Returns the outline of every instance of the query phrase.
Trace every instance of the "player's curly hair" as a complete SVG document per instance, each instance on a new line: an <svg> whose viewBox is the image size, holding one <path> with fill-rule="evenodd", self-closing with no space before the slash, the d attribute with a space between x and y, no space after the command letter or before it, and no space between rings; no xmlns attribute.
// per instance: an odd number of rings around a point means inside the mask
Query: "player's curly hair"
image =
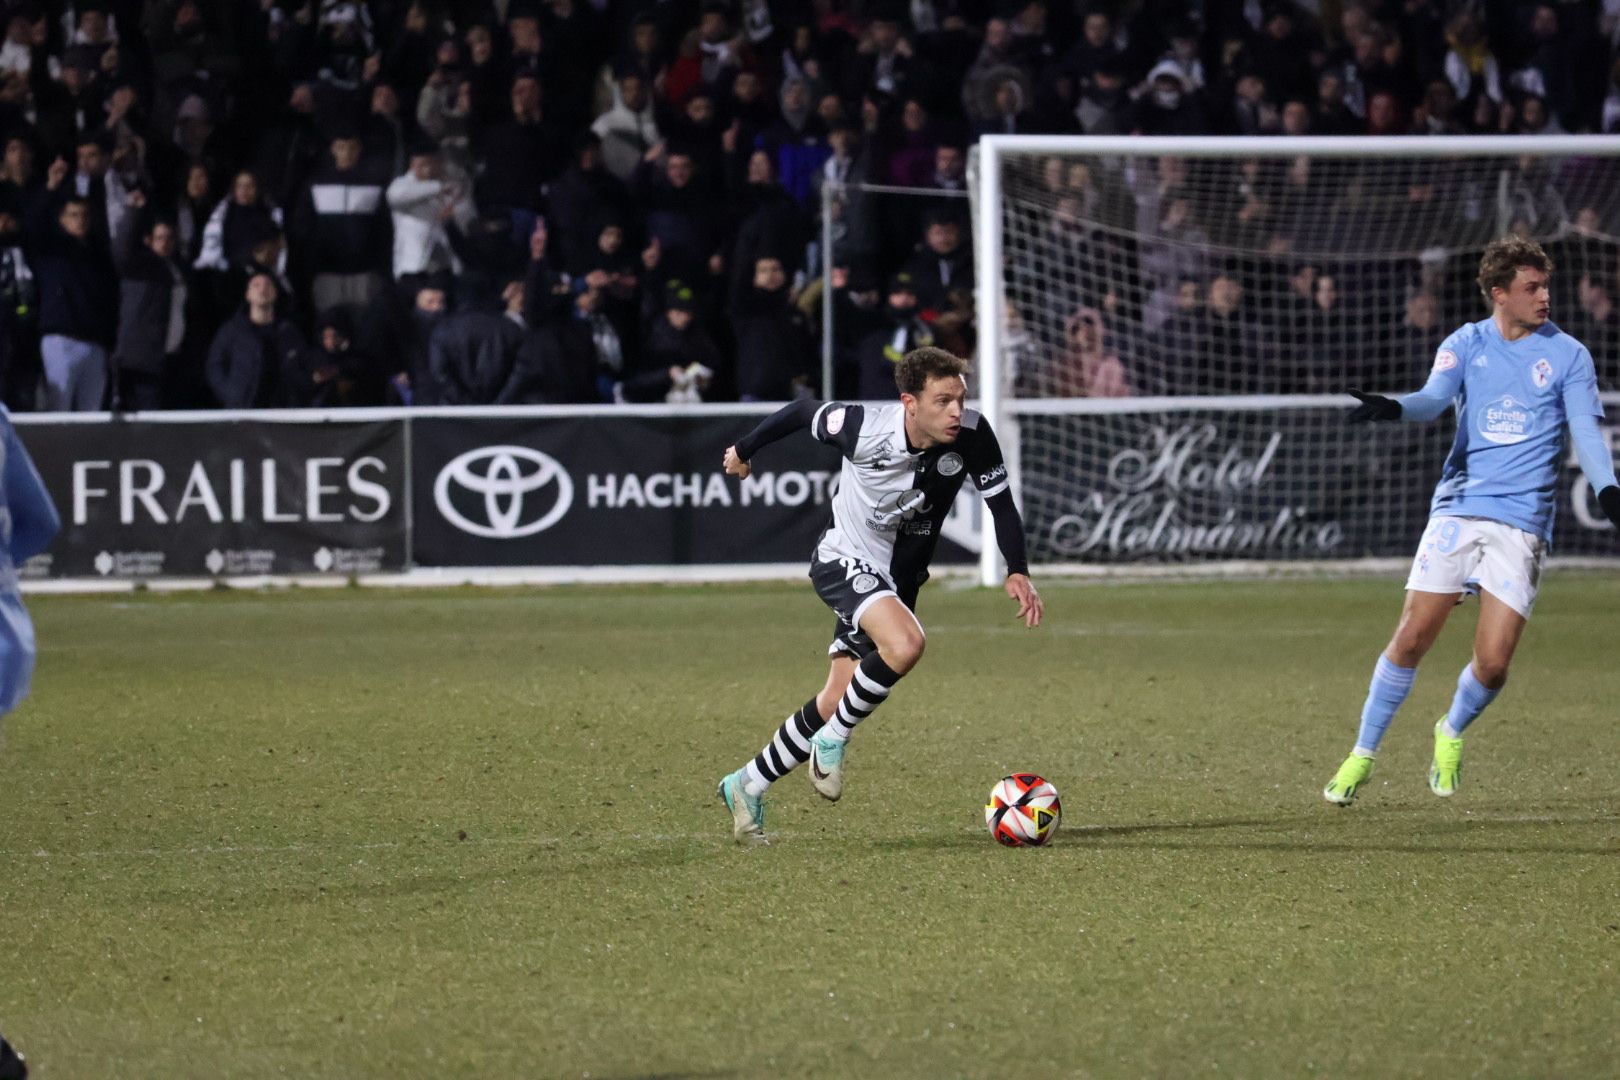
<svg viewBox="0 0 1620 1080"><path fill-rule="evenodd" d="M895 364L895 381L900 392L919 396L930 379L941 377L966 376L972 373L972 366L969 361L936 346L924 346L909 351Z"/></svg>
<svg viewBox="0 0 1620 1080"><path fill-rule="evenodd" d="M1486 301L1492 302L1491 291L1495 288L1508 289L1520 268L1528 268L1551 274L1554 264L1538 242L1515 235L1507 235L1492 241L1482 254L1477 280L1478 285Z"/></svg>

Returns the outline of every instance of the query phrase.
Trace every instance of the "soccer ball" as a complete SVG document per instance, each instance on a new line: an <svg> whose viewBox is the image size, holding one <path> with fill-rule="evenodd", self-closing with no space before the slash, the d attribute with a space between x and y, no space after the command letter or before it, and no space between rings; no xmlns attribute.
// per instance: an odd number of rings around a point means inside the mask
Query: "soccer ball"
<svg viewBox="0 0 1620 1080"><path fill-rule="evenodd" d="M993 787L985 811L986 822L992 836L1001 844L1014 847L1043 845L1049 842L1058 829L1061 817L1061 805L1057 789L1042 777L1031 773L1019 773L1004 778Z"/></svg>

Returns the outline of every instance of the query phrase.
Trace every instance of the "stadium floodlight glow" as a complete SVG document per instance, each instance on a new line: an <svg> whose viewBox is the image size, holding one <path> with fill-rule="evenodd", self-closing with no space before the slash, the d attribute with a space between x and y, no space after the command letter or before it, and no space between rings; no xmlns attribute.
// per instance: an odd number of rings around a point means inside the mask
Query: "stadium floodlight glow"
<svg viewBox="0 0 1620 1080"><path fill-rule="evenodd" d="M978 142L972 168L979 404L998 434L1030 535L1031 564L1039 570L1100 563L1172 562L1189 566L1408 555L1450 433L1446 429L1351 431L1342 422L1346 387L1413 391L1422 384L1438 343L1457 326L1487 314L1472 279L1479 254L1489 239L1515 229L1547 244L1556 262L1553 320L1570 323L1582 266L1620 251L1620 136L1183 137L994 135ZM984 518L979 577L989 586L1002 579L989 516Z"/></svg>

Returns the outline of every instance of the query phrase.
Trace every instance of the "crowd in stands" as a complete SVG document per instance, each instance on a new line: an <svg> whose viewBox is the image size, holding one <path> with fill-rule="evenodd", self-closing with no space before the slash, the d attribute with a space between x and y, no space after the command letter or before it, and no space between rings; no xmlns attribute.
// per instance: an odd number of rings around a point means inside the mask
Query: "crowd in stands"
<svg viewBox="0 0 1620 1080"><path fill-rule="evenodd" d="M0 399L17 410L778 400L820 388L820 305L831 286L837 394L890 398L894 359L925 341L971 355L975 341L966 173L972 144L984 133L1360 134L1620 132L1620 6L1599 4L1422 0L798 0L8 0L0 9ZM1327 388L1331 349L1379 296L1391 315L1378 348L1425 350L1459 317L1466 266L1440 258L1342 267L1315 256L1326 241L1300 223L1353 225L1362 193L1344 173L1243 163L1216 173L1160 162L1092 169L1053 159L1026 170L1050 211L1009 242L1009 350L1028 393L1107 394ZM1613 175L1525 165L1520 227L1563 237L1574 258L1568 323L1615 345L1620 282ZM1476 239L1449 214L1455 188L1414 175L1412 200L1431 200L1460 252ZM1016 237L1062 238L1056 268ZM1210 255L1242 243L1275 257L1235 263ZM1099 228L1113 212L1132 232Z"/></svg>

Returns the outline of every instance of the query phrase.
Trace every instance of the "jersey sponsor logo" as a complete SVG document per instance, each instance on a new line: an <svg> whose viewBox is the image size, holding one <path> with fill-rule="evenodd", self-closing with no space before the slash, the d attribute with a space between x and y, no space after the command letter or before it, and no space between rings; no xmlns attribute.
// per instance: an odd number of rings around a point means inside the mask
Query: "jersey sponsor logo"
<svg viewBox="0 0 1620 1080"><path fill-rule="evenodd" d="M937 469L940 474L947 477L956 475L964 468L963 458L957 453L951 452L943 455L937 463Z"/></svg>
<svg viewBox="0 0 1620 1080"><path fill-rule="evenodd" d="M1505 395L1500 399L1483 404L1479 411L1477 424L1479 433L1490 442L1503 445L1517 444L1531 437L1535 428L1536 412L1529 404L1522 402L1510 395Z"/></svg>
<svg viewBox="0 0 1620 1080"><path fill-rule="evenodd" d="M1433 371L1446 371L1454 368L1460 363L1456 353L1448 349L1440 349L1436 355L1433 366Z"/></svg>
<svg viewBox="0 0 1620 1080"><path fill-rule="evenodd" d="M503 540L534 535L554 525L569 511L573 496L573 481L559 462L543 453L521 445L484 446L462 453L443 467L434 483L434 499L442 516L459 530L480 537ZM453 495L453 488L482 498L463 499L460 507Z"/></svg>
<svg viewBox="0 0 1620 1080"><path fill-rule="evenodd" d="M826 417L825 428L828 435L836 435L841 431L845 421L846 409L842 407L829 411Z"/></svg>
<svg viewBox="0 0 1620 1080"><path fill-rule="evenodd" d="M981 488L990 486L997 481L1007 476L1007 469L1005 464L999 464L989 471L978 476L977 483Z"/></svg>
<svg viewBox="0 0 1620 1080"><path fill-rule="evenodd" d="M868 573L861 573L853 578L852 587L856 593L865 595L878 587L879 581L875 575Z"/></svg>
<svg viewBox="0 0 1620 1080"><path fill-rule="evenodd" d="M1550 384L1553 374L1552 366L1547 358L1543 357L1537 360L1532 369L1532 380L1538 388L1545 388Z"/></svg>
<svg viewBox="0 0 1620 1080"><path fill-rule="evenodd" d="M902 492L888 492L879 498L873 508L870 526L877 531L896 531L902 521L908 521L917 515L929 513L932 509L923 490L912 489Z"/></svg>

